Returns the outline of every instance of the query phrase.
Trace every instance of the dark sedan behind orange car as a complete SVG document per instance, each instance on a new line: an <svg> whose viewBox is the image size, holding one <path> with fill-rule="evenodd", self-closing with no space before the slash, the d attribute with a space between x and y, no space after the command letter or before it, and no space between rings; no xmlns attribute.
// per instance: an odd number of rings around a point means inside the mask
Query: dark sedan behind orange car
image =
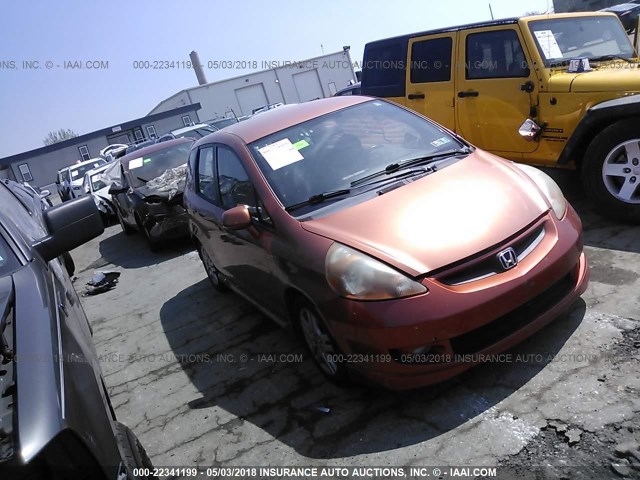
<svg viewBox="0 0 640 480"><path fill-rule="evenodd" d="M393 389L413 388L441 381L472 367L480 357L503 351L529 336L567 309L587 287L588 271L581 240L581 221L550 177L531 167L518 165L475 148L439 125L392 103L361 97L337 97L276 109L207 136L195 143L190 155L185 200L191 231L210 281L220 290L231 288L281 324L292 323L301 334L320 369L332 380L342 380L351 372Z"/></svg>

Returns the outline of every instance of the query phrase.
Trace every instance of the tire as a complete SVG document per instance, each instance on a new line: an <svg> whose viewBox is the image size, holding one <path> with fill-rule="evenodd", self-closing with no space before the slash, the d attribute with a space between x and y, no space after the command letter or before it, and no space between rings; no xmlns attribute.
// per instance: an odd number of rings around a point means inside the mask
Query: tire
<svg viewBox="0 0 640 480"><path fill-rule="evenodd" d="M337 359L341 353L324 322L313 305L308 301L301 298L296 298L292 311L294 316L295 327L303 338L304 342L314 361L326 378L332 382L340 385L345 383L348 377L345 363Z"/></svg>
<svg viewBox="0 0 640 480"><path fill-rule="evenodd" d="M592 201L596 209L603 215L627 222L640 223L640 131L637 126L639 119L632 118L619 121L605 128L596 136L587 149L582 167L582 181L585 193Z"/></svg>
<svg viewBox="0 0 640 480"><path fill-rule="evenodd" d="M116 422L117 439L122 449L123 455L122 460L126 470L128 480L157 479L154 475L144 476L133 476L133 468L146 468L152 470L153 466L145 450L134 433L126 426L120 422Z"/></svg>
<svg viewBox="0 0 640 480"><path fill-rule="evenodd" d="M66 252L61 255L61 259L62 259L66 270L69 276L70 277L74 277L73 276L75 272L75 264L69 252Z"/></svg>
<svg viewBox="0 0 640 480"><path fill-rule="evenodd" d="M224 293L229 291L228 287L223 281L220 273L213 262L213 261L204 249L201 244L197 243L197 250L199 255L208 278L213 287L220 292Z"/></svg>
<svg viewBox="0 0 640 480"><path fill-rule="evenodd" d="M117 218L119 222L123 232L126 235L132 235L135 231L134 229L125 223L118 209L116 207L115 209Z"/></svg>
<svg viewBox="0 0 640 480"><path fill-rule="evenodd" d="M139 217L136 215L135 217L136 223L140 232L141 232L144 237L151 252L157 252L159 249L159 241L153 238L152 237L147 229L143 224Z"/></svg>

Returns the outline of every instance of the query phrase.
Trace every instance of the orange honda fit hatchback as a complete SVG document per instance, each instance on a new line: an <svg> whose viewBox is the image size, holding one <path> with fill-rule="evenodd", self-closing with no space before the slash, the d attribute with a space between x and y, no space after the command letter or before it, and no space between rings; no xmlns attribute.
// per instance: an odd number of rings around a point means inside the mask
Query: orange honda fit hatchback
<svg viewBox="0 0 640 480"><path fill-rule="evenodd" d="M525 339L568 308L587 287L588 269L582 248L580 220L555 183L539 170L507 161L472 146L448 130L415 113L383 100L360 97L336 97L275 109L200 139L191 150L185 197L191 231L210 281L219 289L231 288L276 321L296 327L322 372L332 380L343 380L351 372L392 389L414 388L444 380L476 364L479 357L500 352Z"/></svg>

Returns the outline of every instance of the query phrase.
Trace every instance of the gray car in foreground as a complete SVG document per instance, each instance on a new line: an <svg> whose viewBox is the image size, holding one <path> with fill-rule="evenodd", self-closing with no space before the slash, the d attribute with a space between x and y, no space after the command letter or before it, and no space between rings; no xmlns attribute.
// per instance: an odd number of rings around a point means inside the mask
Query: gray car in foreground
<svg viewBox="0 0 640 480"><path fill-rule="evenodd" d="M147 467L151 465L143 448L129 429L117 422L108 395L92 340L92 331L70 279L59 258L62 254L103 233L103 225L93 199L85 197L43 210L36 195L31 203L24 197L17 196L10 181L2 180L0 184L0 331L0 479L133 479L135 466Z"/></svg>

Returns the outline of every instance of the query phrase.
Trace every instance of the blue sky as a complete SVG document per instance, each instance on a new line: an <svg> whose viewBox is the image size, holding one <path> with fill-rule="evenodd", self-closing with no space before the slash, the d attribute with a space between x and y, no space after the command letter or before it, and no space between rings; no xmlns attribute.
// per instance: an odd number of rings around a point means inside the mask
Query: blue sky
<svg viewBox="0 0 640 480"><path fill-rule="evenodd" d="M190 69L146 70L133 69L135 60L188 61L190 51L197 50L205 66L209 60L295 61L341 50L343 45L350 45L352 61L361 61L365 42L405 33L490 19L489 2L473 0L442 1L410 0L395 3L377 0L332 1L242 0L231 2L196 0L169 1L81 0L33 0L29 2L5 2L3 6L3 24L0 30L0 109L3 127L0 131L0 158L40 147L48 131L69 128L81 134L146 115L158 102L182 89L197 85L195 74ZM490 0L495 18L518 16L531 11L544 11L553 4L550 0ZM99 70L73 70L64 68L64 61L108 61L108 68ZM243 70L204 69L210 82L248 73ZM39 61L38 70L22 69L22 61ZM10 61L16 62L16 69L7 68ZM47 60L54 66L47 70Z"/></svg>

